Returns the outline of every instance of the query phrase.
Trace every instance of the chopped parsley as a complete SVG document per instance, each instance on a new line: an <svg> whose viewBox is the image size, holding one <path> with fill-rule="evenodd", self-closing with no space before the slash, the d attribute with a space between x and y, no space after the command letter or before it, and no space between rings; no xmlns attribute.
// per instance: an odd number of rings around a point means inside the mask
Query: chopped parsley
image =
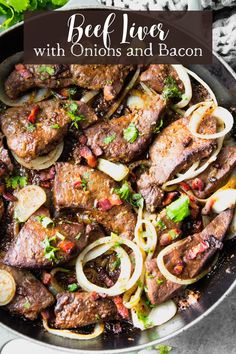
<svg viewBox="0 0 236 354"><path fill-rule="evenodd" d="M146 314L142 312L138 311L137 312L137 316L140 322L141 321L143 324L145 329L146 329L153 326L152 322L149 320L149 316Z"/></svg>
<svg viewBox="0 0 236 354"><path fill-rule="evenodd" d="M173 229L168 232L171 237L172 240L175 240L177 237L178 239L179 233L177 232Z"/></svg>
<svg viewBox="0 0 236 354"><path fill-rule="evenodd" d="M24 309L28 309L26 310L30 309L31 305L29 301L27 300L23 305Z"/></svg>
<svg viewBox="0 0 236 354"><path fill-rule="evenodd" d="M65 236L60 233L58 230L56 233L56 237L60 239L61 240L65 240Z"/></svg>
<svg viewBox="0 0 236 354"><path fill-rule="evenodd" d="M135 124L134 123L130 123L128 127L127 128L123 130L124 139L129 142L132 143L134 143L138 137L139 136L139 132Z"/></svg>
<svg viewBox="0 0 236 354"><path fill-rule="evenodd" d="M83 177L82 176L81 183L82 188L85 192L87 189L88 181Z"/></svg>
<svg viewBox="0 0 236 354"><path fill-rule="evenodd" d="M46 73L52 76L53 74L54 76L55 72L54 68L49 66L43 65L42 65L38 68L38 72L41 73Z"/></svg>
<svg viewBox="0 0 236 354"><path fill-rule="evenodd" d="M104 141L103 139L104 144L109 144L115 140L116 136L115 132L114 134L111 135L106 137L105 139L104 137Z"/></svg>
<svg viewBox="0 0 236 354"><path fill-rule="evenodd" d="M15 177L9 177L5 178L6 187L9 188L15 189L20 187L21 188L25 187L27 184L27 177L17 176L13 176Z"/></svg>
<svg viewBox="0 0 236 354"><path fill-rule="evenodd" d="M74 239L79 240L81 236L81 232L79 233L74 237L76 238Z"/></svg>
<svg viewBox="0 0 236 354"><path fill-rule="evenodd" d="M120 267L121 262L120 258L116 257L118 258L112 263L112 270L114 270Z"/></svg>
<svg viewBox="0 0 236 354"><path fill-rule="evenodd" d="M35 124L29 123L26 128L28 130L26 131L32 132L36 130L36 128Z"/></svg>
<svg viewBox="0 0 236 354"><path fill-rule="evenodd" d="M156 281L158 285L162 285L164 282L164 280L163 279L157 278L157 280Z"/></svg>
<svg viewBox="0 0 236 354"><path fill-rule="evenodd" d="M166 229L166 225L165 224L161 219L157 219L155 223L155 226L161 229L162 230Z"/></svg>
<svg viewBox="0 0 236 354"><path fill-rule="evenodd" d="M54 223L52 219L46 216L42 215L41 216L37 216L36 219L36 220L40 222L44 228L46 228L53 227L54 225Z"/></svg>
<svg viewBox="0 0 236 354"><path fill-rule="evenodd" d="M67 106L68 109L67 114L68 114L72 121L72 126L75 126L76 129L79 129L79 127L78 123L86 119L84 115L79 115L77 114L78 108L78 104L75 102L73 102L68 105Z"/></svg>
<svg viewBox="0 0 236 354"><path fill-rule="evenodd" d="M162 118L160 121L156 126L153 131L155 134L159 133L161 129L162 128L164 123Z"/></svg>
<svg viewBox="0 0 236 354"><path fill-rule="evenodd" d="M172 349L172 347L167 345L159 345L154 348L158 350L159 350L159 354L168 354Z"/></svg>
<svg viewBox="0 0 236 354"><path fill-rule="evenodd" d="M144 202L142 197L141 194L137 193L132 193L132 192L127 181L125 181L120 188L114 188L114 192L119 195L121 199L126 201L132 205L134 207L143 207L143 202Z"/></svg>
<svg viewBox="0 0 236 354"><path fill-rule="evenodd" d="M79 287L78 284L74 283L68 285L68 290L69 292L73 292L77 291Z"/></svg>
<svg viewBox="0 0 236 354"><path fill-rule="evenodd" d="M50 128L55 129L59 129L62 127L60 125L56 123L56 124L51 125Z"/></svg>
<svg viewBox="0 0 236 354"><path fill-rule="evenodd" d="M165 84L164 88L162 92L162 96L166 99L174 99L172 98L180 99L182 98L182 94L178 86L176 81L173 77L169 76L165 79L164 84Z"/></svg>
<svg viewBox="0 0 236 354"><path fill-rule="evenodd" d="M155 308L156 306L157 305L153 305L148 298L147 300L146 298L145 303L149 308Z"/></svg>
<svg viewBox="0 0 236 354"><path fill-rule="evenodd" d="M59 251L59 248L57 248L51 245L51 241L52 242L56 240L56 236L53 237L49 239L49 238L47 235L46 237L42 243L42 244L44 248L44 257L49 260L57 262L56 252Z"/></svg>
<svg viewBox="0 0 236 354"><path fill-rule="evenodd" d="M187 195L183 195L175 201L166 207L166 211L167 217L175 222L179 222L183 220L185 217L189 216L190 212L189 207L189 198Z"/></svg>

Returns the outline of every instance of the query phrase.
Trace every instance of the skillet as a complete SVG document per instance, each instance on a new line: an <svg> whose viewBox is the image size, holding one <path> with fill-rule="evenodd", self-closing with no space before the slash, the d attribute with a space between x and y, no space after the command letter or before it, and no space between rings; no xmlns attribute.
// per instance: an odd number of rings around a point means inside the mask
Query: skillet
<svg viewBox="0 0 236 354"><path fill-rule="evenodd" d="M58 337L45 332L37 323L33 324L25 321L21 319L15 318L0 310L0 325L12 331L17 335L23 336L30 340L46 346L67 351L71 353L122 353L138 350L152 345L156 345L186 330L209 314L232 290L236 284L236 238L226 242L218 263L217 268L206 277L197 283L197 288L201 294L200 300L190 308L180 313L167 323L159 327L154 328L141 332L126 333L114 336L105 336L99 337L95 340L87 341L70 340ZM236 107L236 75L226 63L214 53L212 65L193 65L189 67L208 83L215 93L220 105L227 108ZM16 52L22 51L23 47L23 26L22 23L0 34L0 62ZM102 8L93 0L87 1L85 6L80 6L80 8ZM79 8L70 1L68 6L63 9L74 9ZM197 289L192 285L192 290Z"/></svg>

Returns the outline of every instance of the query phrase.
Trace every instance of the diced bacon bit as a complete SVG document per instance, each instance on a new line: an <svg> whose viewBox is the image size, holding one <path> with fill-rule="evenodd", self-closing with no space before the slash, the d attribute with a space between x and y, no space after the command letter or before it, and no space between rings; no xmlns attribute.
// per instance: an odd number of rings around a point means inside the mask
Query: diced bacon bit
<svg viewBox="0 0 236 354"><path fill-rule="evenodd" d="M180 182L180 184L181 188L185 191L189 191L190 190L190 186L185 182Z"/></svg>
<svg viewBox="0 0 236 354"><path fill-rule="evenodd" d="M64 88L60 90L59 93L62 97L67 98L69 98L70 94L70 93L69 89L65 88Z"/></svg>
<svg viewBox="0 0 236 354"><path fill-rule="evenodd" d="M73 187L76 189L78 189L82 188L82 182L83 181L79 180L73 183Z"/></svg>
<svg viewBox="0 0 236 354"><path fill-rule="evenodd" d="M124 306L123 301L121 296L115 296L113 299L114 302L117 308L118 313L120 314L122 318L127 319L129 318L129 313L128 309Z"/></svg>
<svg viewBox="0 0 236 354"><path fill-rule="evenodd" d="M181 261L179 261L175 266L173 270L176 275L178 275L182 274L184 267L184 263Z"/></svg>
<svg viewBox="0 0 236 354"><path fill-rule="evenodd" d="M176 191L168 193L167 194L162 203L163 206L167 206L168 205L173 201L175 197L177 197L179 193Z"/></svg>
<svg viewBox="0 0 236 354"><path fill-rule="evenodd" d="M39 175L40 181L48 181L54 179L55 175L55 168L53 165L51 168L40 173L40 177Z"/></svg>
<svg viewBox="0 0 236 354"><path fill-rule="evenodd" d="M95 168L96 167L98 162L96 158L93 154L91 150L86 146L84 146L80 148L80 156L86 159L88 166L93 167L91 168Z"/></svg>
<svg viewBox="0 0 236 354"><path fill-rule="evenodd" d="M51 182L49 181L42 181L41 183L40 181L40 186L43 188L50 189L51 187Z"/></svg>
<svg viewBox="0 0 236 354"><path fill-rule="evenodd" d="M104 199L98 201L97 204L98 208L102 210L102 211L106 211L111 209L113 205L112 204L108 198L104 198Z"/></svg>
<svg viewBox="0 0 236 354"><path fill-rule="evenodd" d="M49 285L51 281L51 274L46 272L43 272L42 279L43 284L45 285Z"/></svg>
<svg viewBox="0 0 236 354"><path fill-rule="evenodd" d="M202 210L202 214L204 215L208 215L210 212L216 200L214 198L210 198L207 202Z"/></svg>
<svg viewBox="0 0 236 354"><path fill-rule="evenodd" d="M87 142L87 137L85 135L81 135L79 138L79 142L83 145L85 145Z"/></svg>
<svg viewBox="0 0 236 354"><path fill-rule="evenodd" d="M12 202L16 202L18 200L15 196L11 194L6 192L7 193L3 193L3 198L8 201Z"/></svg>
<svg viewBox="0 0 236 354"><path fill-rule="evenodd" d="M94 291L92 292L91 293L91 297L95 302L98 298L99 300L100 295Z"/></svg>
<svg viewBox="0 0 236 354"><path fill-rule="evenodd" d="M28 117L28 121L33 124L37 123L36 122L37 115L40 109L41 108L37 105L38 106L33 107L29 116Z"/></svg>
<svg viewBox="0 0 236 354"><path fill-rule="evenodd" d="M26 68L23 64L19 64L15 65L16 72L17 70L23 78L24 77L26 79L30 78L31 76L32 78L32 75Z"/></svg>
<svg viewBox="0 0 236 354"><path fill-rule="evenodd" d="M64 240L60 242L59 241L58 248L60 249L64 252L68 254L71 254L74 250L76 246L75 242L73 242L68 240Z"/></svg>
<svg viewBox="0 0 236 354"><path fill-rule="evenodd" d="M123 202L119 197L118 195L114 194L112 194L110 198L109 199L109 200L113 206L118 205L124 204L123 203Z"/></svg>
<svg viewBox="0 0 236 354"><path fill-rule="evenodd" d="M193 190L203 191L204 187L204 185L203 181L199 178L195 178L192 182L191 185Z"/></svg>
<svg viewBox="0 0 236 354"><path fill-rule="evenodd" d="M180 233L181 235L181 230L180 230L176 228L174 229L172 229L168 231L161 235L160 240L160 245L162 246L166 246L172 243L172 241L179 237ZM173 237L172 234L176 236Z"/></svg>
<svg viewBox="0 0 236 354"><path fill-rule="evenodd" d="M206 251L209 247L209 243L206 241L201 241L200 243L190 249L186 255L186 257L188 260L192 260L196 258L198 254L200 254Z"/></svg>
<svg viewBox="0 0 236 354"><path fill-rule="evenodd" d="M42 312L41 310L41 315L44 320L48 321L50 318L50 314L49 310L43 310Z"/></svg>

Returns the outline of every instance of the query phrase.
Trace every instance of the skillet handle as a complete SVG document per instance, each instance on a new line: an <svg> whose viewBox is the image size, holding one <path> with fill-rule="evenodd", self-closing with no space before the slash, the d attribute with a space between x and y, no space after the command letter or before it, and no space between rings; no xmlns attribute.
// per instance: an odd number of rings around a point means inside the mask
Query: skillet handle
<svg viewBox="0 0 236 354"><path fill-rule="evenodd" d="M80 6L85 7L103 7L98 0L69 0L64 6L59 9L60 10L69 10L75 8L80 8Z"/></svg>

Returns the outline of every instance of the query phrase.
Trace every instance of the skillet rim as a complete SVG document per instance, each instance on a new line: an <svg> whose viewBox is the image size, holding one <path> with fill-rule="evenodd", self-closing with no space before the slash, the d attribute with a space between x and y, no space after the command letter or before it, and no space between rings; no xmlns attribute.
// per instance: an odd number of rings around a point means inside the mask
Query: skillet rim
<svg viewBox="0 0 236 354"><path fill-rule="evenodd" d="M193 320L176 331L162 338L151 341L145 344L141 344L136 346L121 349L121 348L109 350L104 349L100 350L95 350L77 349L62 347L44 342L38 339L35 339L27 335L21 333L2 323L0 318L0 329L3 328L13 334L17 337L22 338L36 344L43 346L43 347L66 352L70 353L87 354L102 353L109 354L126 353L130 353L134 351L139 351L148 347L154 346L159 344L176 336L186 331L193 326L199 322L207 316L219 305L226 299L236 286L236 277L230 286L220 298L206 311ZM217 53L213 51L212 54L229 73L236 83L236 72L230 67L228 63L223 60ZM0 40L6 34L13 31L24 24L21 22L0 33ZM97 7L93 6L80 5L80 9L89 9L102 8L98 5ZM73 6L70 10L79 9ZM106 7L109 9L114 9L114 7ZM8 344L6 342L4 345Z"/></svg>

